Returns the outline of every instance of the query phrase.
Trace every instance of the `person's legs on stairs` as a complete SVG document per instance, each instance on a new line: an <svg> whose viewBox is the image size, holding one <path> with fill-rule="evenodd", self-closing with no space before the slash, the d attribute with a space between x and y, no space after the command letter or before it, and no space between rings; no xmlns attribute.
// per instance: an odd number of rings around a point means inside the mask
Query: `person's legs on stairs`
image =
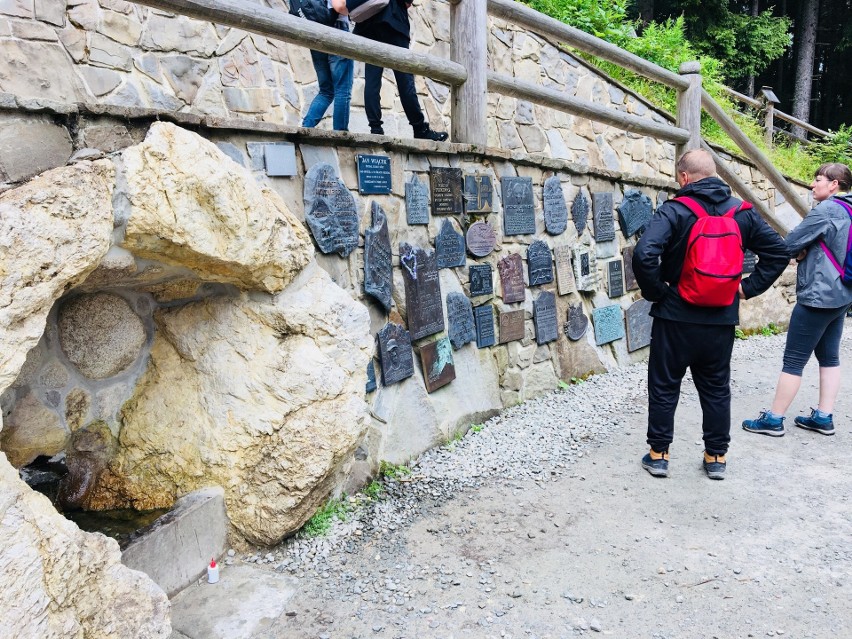
<svg viewBox="0 0 852 639"><path fill-rule="evenodd" d="M350 113L351 91L353 80L354 60L335 55L329 55L329 62L334 88L333 129L340 131L348 131Z"/></svg>
<svg viewBox="0 0 852 639"><path fill-rule="evenodd" d="M329 62L330 55L312 50L310 52L314 68L317 76L319 92L312 101L301 125L309 128L315 127L322 119L329 106L334 99L335 87Z"/></svg>

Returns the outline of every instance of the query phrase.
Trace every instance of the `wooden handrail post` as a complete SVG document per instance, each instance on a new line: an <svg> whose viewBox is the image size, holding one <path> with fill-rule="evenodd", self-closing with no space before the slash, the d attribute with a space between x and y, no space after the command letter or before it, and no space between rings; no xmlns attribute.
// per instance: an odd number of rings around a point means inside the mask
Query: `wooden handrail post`
<svg viewBox="0 0 852 639"><path fill-rule="evenodd" d="M460 63L467 68L468 76L464 83L452 89L451 114L452 141L487 146L487 38L488 33L487 12L487 0L458 0L450 4L451 22L451 32L450 55L452 61Z"/></svg>
<svg viewBox="0 0 852 639"><path fill-rule="evenodd" d="M677 109L677 126L690 132L690 138L686 143L678 145L676 155L678 159L686 151L701 148L701 133L700 129L701 113L702 79L700 73L700 64L697 60L680 64L679 73L690 83L687 89L678 92Z"/></svg>
<svg viewBox="0 0 852 639"><path fill-rule="evenodd" d="M779 102L771 87L765 86L761 88L760 97L762 106L764 113L765 139L765 143L770 150L773 146L775 104Z"/></svg>

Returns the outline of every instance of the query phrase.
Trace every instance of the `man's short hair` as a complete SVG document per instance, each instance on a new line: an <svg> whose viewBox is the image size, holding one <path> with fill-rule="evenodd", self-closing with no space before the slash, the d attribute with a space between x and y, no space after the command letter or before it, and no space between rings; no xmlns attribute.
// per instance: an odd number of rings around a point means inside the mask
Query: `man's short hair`
<svg viewBox="0 0 852 639"><path fill-rule="evenodd" d="M716 175L715 163L711 155L706 151L702 149L693 149L683 154L677 162L676 169L678 173L684 172L694 178L698 178L711 177Z"/></svg>

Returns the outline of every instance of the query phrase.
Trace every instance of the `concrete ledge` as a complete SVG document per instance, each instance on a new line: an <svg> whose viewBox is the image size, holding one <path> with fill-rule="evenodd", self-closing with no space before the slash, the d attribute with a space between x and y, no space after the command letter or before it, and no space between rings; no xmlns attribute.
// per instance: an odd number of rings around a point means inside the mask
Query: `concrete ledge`
<svg viewBox="0 0 852 639"><path fill-rule="evenodd" d="M171 597L204 574L211 557L220 557L226 550L228 521L225 509L223 488L217 486L197 490L179 499L172 510L158 519L154 523L138 532L138 538L133 540L122 553L122 563L128 567L145 573Z"/></svg>

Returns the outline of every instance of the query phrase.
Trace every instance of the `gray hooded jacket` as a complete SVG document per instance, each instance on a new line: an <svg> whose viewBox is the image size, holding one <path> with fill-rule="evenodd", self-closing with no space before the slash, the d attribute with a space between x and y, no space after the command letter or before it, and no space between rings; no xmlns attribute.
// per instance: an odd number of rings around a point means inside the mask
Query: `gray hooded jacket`
<svg viewBox="0 0 852 639"><path fill-rule="evenodd" d="M845 259L850 226L850 217L845 208L830 198L818 204L786 238L786 245L791 258L796 257L802 250L807 249L807 256L798 264L797 275L797 301L804 306L819 308L838 308L852 304L852 287L847 287L840 279L840 275L818 242L823 239L841 266ZM852 195L834 196L852 206Z"/></svg>

